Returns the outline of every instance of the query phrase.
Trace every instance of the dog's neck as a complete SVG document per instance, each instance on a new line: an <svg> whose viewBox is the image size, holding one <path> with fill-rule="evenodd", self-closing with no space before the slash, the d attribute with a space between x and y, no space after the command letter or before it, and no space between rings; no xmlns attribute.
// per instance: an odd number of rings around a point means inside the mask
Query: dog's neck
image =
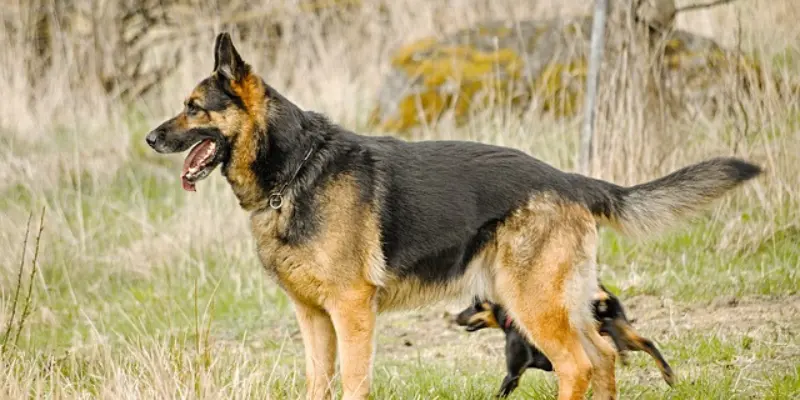
<svg viewBox="0 0 800 400"><path fill-rule="evenodd" d="M294 186L301 184L309 172L308 164L312 163L315 156L324 143L324 139L313 126L321 122L314 120L320 116L304 111L266 84L266 125L254 127L250 138L241 138L240 143L234 144L233 153L244 152L253 153L244 156L237 154L224 173L232 187L241 205L245 210L254 211L269 207L269 196L285 186L285 191L291 192ZM249 139L247 144L242 142Z"/></svg>

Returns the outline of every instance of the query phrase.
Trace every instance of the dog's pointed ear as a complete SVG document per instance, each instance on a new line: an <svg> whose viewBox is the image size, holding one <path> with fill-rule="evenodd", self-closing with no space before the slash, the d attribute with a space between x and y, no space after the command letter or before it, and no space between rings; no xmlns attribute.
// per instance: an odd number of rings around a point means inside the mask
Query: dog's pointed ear
<svg viewBox="0 0 800 400"><path fill-rule="evenodd" d="M230 34L226 32L219 33L215 39L214 52L214 71L228 79L234 81L239 81L247 75L248 65L244 62L233 44Z"/></svg>

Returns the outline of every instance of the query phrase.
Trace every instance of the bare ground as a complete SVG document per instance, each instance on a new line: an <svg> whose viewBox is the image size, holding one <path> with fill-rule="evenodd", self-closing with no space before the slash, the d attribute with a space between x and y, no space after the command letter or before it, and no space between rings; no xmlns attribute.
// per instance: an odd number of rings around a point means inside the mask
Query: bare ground
<svg viewBox="0 0 800 400"><path fill-rule="evenodd" d="M800 332L800 295L774 296L722 297L706 303L678 304L671 300L647 295L638 295L622 299L628 316L641 334L654 340L678 374L689 373L697 363L693 361L691 354L673 355L671 350L677 351L687 336L736 343L751 342L755 346L766 346L770 352L767 360L756 357L738 357L730 362L741 367L763 371L783 363L791 365L800 361L800 346L798 339ZM468 304L443 304L420 310L384 314L379 317L377 361L440 363L464 370L493 364L501 369L504 362L503 335L501 331L488 329L469 334L453 322L453 316ZM263 341L272 341L289 357L302 356L301 337L292 316L287 318L280 323L249 336L251 345L256 348L265 348ZM658 372L653 368L640 378L658 378ZM645 355L637 353L628 357L641 357L649 363ZM743 344L742 355L746 355L749 344ZM720 367L728 367L725 362L721 362Z"/></svg>
<svg viewBox="0 0 800 400"><path fill-rule="evenodd" d="M718 298L708 303L680 304L653 296L640 295L623 299L627 313L640 333L654 340L674 370L679 380L687 380L692 383L706 373L715 374L735 370L741 384L750 383L763 384L763 377L769 375L771 371L784 371L795 367L800 361L800 295L777 297L759 296ZM451 320L464 305L434 307L428 310L381 316L378 349L378 362L391 360L403 363L437 363L461 373L495 370L499 381L504 373L504 340L501 331L487 329L469 334ZM619 367L620 379L623 383L652 385L656 391L666 388L652 361L641 352L628 355L629 365ZM537 374L549 380L554 378L548 374L531 370L526 376ZM699 346L704 346L713 350L701 350Z"/></svg>
<svg viewBox="0 0 800 400"><path fill-rule="evenodd" d="M796 339L800 325L800 295L779 297L773 296L725 297L706 303L679 305L669 300L647 295L640 295L623 299L626 312L639 332L660 342L676 338L687 333L715 333L719 335L746 335L767 340L771 337L789 335ZM418 353L435 355L449 352L454 343L457 348L467 348L466 344L484 343L480 348L487 345L486 352L502 351L502 340L497 341L489 338L503 338L501 333L484 331L467 334L451 320L466 304L434 307L430 309L381 316L381 339L378 345L379 351L393 353L393 357L402 358L412 348ZM800 350L794 342L791 350L800 357ZM476 348L469 346L471 352Z"/></svg>

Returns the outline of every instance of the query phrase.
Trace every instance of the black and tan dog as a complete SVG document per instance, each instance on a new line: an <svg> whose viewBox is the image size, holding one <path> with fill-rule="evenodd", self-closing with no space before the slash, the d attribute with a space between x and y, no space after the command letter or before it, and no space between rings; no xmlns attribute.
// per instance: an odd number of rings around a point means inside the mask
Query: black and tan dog
<svg viewBox="0 0 800 400"><path fill-rule="evenodd" d="M470 299L474 295L502 302L533 343L551 360L559 380L559 400L583 398L591 382L595 399L616 398L615 351L595 330L590 302L597 287L595 259L598 223L639 235L655 231L702 207L760 173L760 167L734 158L718 158L691 165L655 181L627 187L559 170L519 150L466 141L407 142L393 138L358 135L330 122L324 115L303 110L276 91L243 61L226 32L215 41L213 72L186 97L183 110L147 134L146 142L160 154L188 151L181 176L183 188L191 191L218 166L248 215L262 265L293 301L305 348L307 397L328 398L338 350L344 399L365 399L370 391L376 316L381 311L427 305L448 298Z"/></svg>
<svg viewBox="0 0 800 400"><path fill-rule="evenodd" d="M488 301L475 298L472 304L463 310L456 316L455 321L458 325L465 327L469 333L486 328L494 328L502 330L505 336L505 349L507 373L496 396L502 398L506 397L515 390L523 373L527 369L553 370L552 363L543 353L527 340L515 325L512 319L501 305ZM600 283L593 302L593 311L600 333L612 339L620 356L624 358L626 351L642 351L648 353L655 361L666 383L671 386L674 384L674 375L670 366L652 341L638 334L625 314L621 301Z"/></svg>

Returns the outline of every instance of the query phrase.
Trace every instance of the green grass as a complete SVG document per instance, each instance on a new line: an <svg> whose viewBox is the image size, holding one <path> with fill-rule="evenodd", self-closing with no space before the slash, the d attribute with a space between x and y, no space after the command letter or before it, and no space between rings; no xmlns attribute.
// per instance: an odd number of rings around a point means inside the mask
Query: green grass
<svg viewBox="0 0 800 400"><path fill-rule="evenodd" d="M63 207L59 216L62 232L84 232L83 244L76 247L75 241L61 241L47 230L40 278L46 289L37 284L34 299L36 311L23 333L19 350L3 356L5 391L13 395L10 382L27 382L31 387L18 393L100 396L131 384L143 393L169 397L213 397L217 396L295 398L303 392L302 351L288 299L263 275L245 231L232 238L207 238L182 250L177 243L156 263L143 270L133 262L108 256L147 239L182 217L176 212L196 200L181 192L177 180L158 172L175 166L152 164L143 156L132 155L111 180L99 183L88 178L35 194L23 195L23 188L11 188L22 195L7 197L1 209L30 208L39 202L73 204L77 207ZM788 227L763 237L720 248L720 237L742 234L726 230L722 219L708 215L653 241L637 242L606 231L599 258L605 266L602 279L625 299L636 296L665 296L686 307L698 307L720 296L772 295L780 299L797 293L799 248L797 228ZM645 330L656 339L681 380L674 389L665 386L649 358L639 352L631 356L631 365L619 368L621 398L650 399L790 398L800 393L798 369L789 356L798 354L795 336L763 337L744 332L719 332L688 329L674 335ZM383 353L379 344L373 399L483 399L495 393L504 375L502 354L470 357L469 347L441 358L421 356L412 362L396 362L394 353ZM513 398L552 399L556 389L554 376L540 371L528 371ZM134 223L125 209L140 210L146 225ZM436 332L421 332L415 341L436 341ZM747 221L768 218L754 211ZM502 346L501 338L491 345Z"/></svg>
<svg viewBox="0 0 800 400"><path fill-rule="evenodd" d="M0 205L1 212L16 213L49 204L41 263L33 296L34 312L22 333L19 349L6 352L0 389L10 396L101 396L133 390L146 397L244 397L297 398L303 390L302 348L288 298L268 280L259 265L246 228L246 216L239 211L218 175L203 183L198 194L181 192L177 176L177 158L157 159L134 144L114 174L102 180L88 171L78 171L56 187L32 188L19 184L6 189ZM752 206L751 200L738 193L724 205L654 240L636 241L604 230L599 257L602 280L624 299L647 297L669 298L679 308L701 311L716 298L769 295L776 303L797 294L800 239L791 202L777 212ZM768 334L741 330L674 328L643 319L643 333L655 339L680 378L675 388L667 388L648 356L638 352L630 357L630 365L618 367L621 398L672 399L790 398L800 394L800 380L791 356L798 356L797 339L779 329L797 327L797 315L793 321L764 321L780 325ZM414 322L400 324L411 328L413 340L444 353L437 357L423 351L413 358L413 348L401 350L378 347L373 399L484 399L495 393L504 375L502 351L487 355L469 351L476 339L461 331L455 340L471 341L454 353L451 342L437 342L438 328L414 330ZM553 374L529 370L513 398L554 399L556 384ZM214 222L200 221L223 207L228 211ZM9 274L1 280L6 294L17 275ZM20 234L6 236L9 246L20 247ZM494 335L490 345L499 350L503 339ZM440 308L432 308L425 318L432 321ZM393 330L380 331L381 338L392 339ZM704 317L673 315L677 321ZM750 235L766 225L777 228ZM15 271L16 264L9 261L4 270ZM634 316L647 311L647 307L633 311Z"/></svg>
<svg viewBox="0 0 800 400"><path fill-rule="evenodd" d="M722 234L722 223L712 221L706 217L653 241L635 242L611 232L604 232L598 262L607 266L602 275L611 287L619 287L617 281L629 278L624 275L634 269L636 274L647 278L635 286L622 290L627 295L643 294L668 295L686 302L705 301L721 296L769 295L774 293L797 294L800 289L800 275L797 268L800 263L800 233L794 225L761 238L748 238L736 250L716 247Z"/></svg>

